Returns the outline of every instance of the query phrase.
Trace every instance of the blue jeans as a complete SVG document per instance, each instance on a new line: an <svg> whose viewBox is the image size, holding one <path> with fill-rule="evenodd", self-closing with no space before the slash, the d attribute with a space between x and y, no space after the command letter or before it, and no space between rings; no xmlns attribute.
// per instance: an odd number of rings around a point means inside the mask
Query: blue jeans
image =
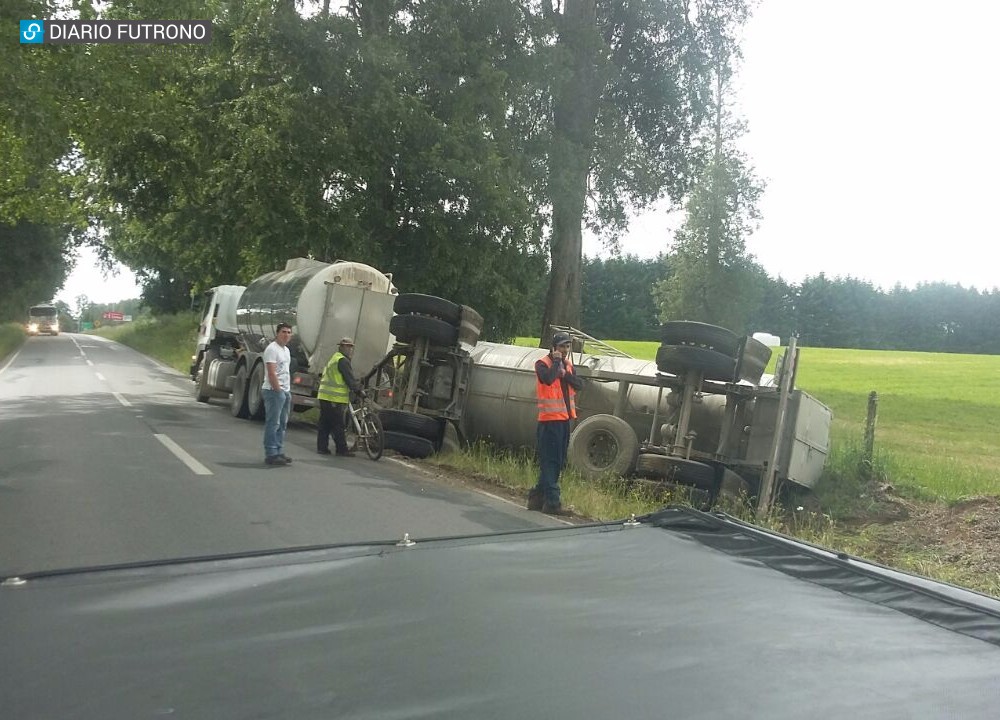
<svg viewBox="0 0 1000 720"><path fill-rule="evenodd" d="M538 421L537 428L537 449L540 468L540 477L536 487L542 493L544 504L552 506L559 506L561 502L558 480L561 472L566 463L570 431L570 421Z"/></svg>
<svg viewBox="0 0 1000 720"><path fill-rule="evenodd" d="M265 411L265 423L263 443L266 457L271 457L283 454L284 439L291 406L291 392L282 390L278 391L266 388L262 390Z"/></svg>

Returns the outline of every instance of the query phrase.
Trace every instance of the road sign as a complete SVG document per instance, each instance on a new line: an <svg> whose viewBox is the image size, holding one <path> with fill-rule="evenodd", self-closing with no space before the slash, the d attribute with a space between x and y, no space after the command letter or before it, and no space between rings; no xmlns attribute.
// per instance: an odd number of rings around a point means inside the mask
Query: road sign
<svg viewBox="0 0 1000 720"><path fill-rule="evenodd" d="M121 312L113 311L103 312L103 319L120 321L124 320L124 314Z"/></svg>

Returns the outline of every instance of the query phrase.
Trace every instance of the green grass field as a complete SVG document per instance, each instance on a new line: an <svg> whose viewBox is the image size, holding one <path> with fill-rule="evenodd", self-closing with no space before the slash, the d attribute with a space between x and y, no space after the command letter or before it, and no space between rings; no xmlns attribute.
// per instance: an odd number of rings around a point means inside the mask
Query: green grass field
<svg viewBox="0 0 1000 720"><path fill-rule="evenodd" d="M1000 356L813 348L801 348L796 385L829 407L834 416L827 476L842 477L852 474L847 466L856 462L863 438L869 392L876 391L879 399L876 435L876 469L884 482L891 483L900 493L952 502L978 495L1000 495ZM658 344L654 342L607 341L611 345L639 359L654 360ZM537 346L537 339L517 338L518 345ZM784 349L776 348L769 369Z"/></svg>

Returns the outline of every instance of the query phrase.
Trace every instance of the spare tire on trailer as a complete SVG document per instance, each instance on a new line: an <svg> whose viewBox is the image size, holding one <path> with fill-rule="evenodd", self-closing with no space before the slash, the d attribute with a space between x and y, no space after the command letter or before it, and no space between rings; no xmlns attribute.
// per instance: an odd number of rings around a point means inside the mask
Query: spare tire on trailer
<svg viewBox="0 0 1000 720"><path fill-rule="evenodd" d="M379 414L384 430L392 432L399 432L430 440L435 443L440 442L443 431L443 420L418 413L393 409L380 409Z"/></svg>
<svg viewBox="0 0 1000 720"><path fill-rule="evenodd" d="M394 315L390 321L390 331L400 343L410 343L419 338L427 338L431 345L450 347L456 344L458 336L458 328L437 318L423 315Z"/></svg>
<svg viewBox="0 0 1000 720"><path fill-rule="evenodd" d="M752 490L749 482L737 473L727 468L722 468L722 480L719 485L719 495L728 497L734 500L745 502L749 501L752 497Z"/></svg>
<svg viewBox="0 0 1000 720"><path fill-rule="evenodd" d="M738 356L742 341L742 337L723 327L692 321L669 321L661 325L661 340L664 345L683 345L701 347L712 350L734 359Z"/></svg>
<svg viewBox="0 0 1000 720"><path fill-rule="evenodd" d="M657 350L656 363L658 371L683 376L688 370L698 370L702 372L705 379L726 382L732 382L735 376L736 362L734 358L708 348L683 345L663 345Z"/></svg>
<svg viewBox="0 0 1000 720"><path fill-rule="evenodd" d="M385 448L394 450L400 454L408 457L420 459L425 458L433 454L435 450L433 443L427 439L404 433L391 431L384 431Z"/></svg>
<svg viewBox="0 0 1000 720"><path fill-rule="evenodd" d="M628 475L634 470L639 448L639 442L635 432L625 420L609 414L597 414L584 419L573 431L569 439L568 463L585 477L593 479L609 473L620 476Z"/></svg>
<svg viewBox="0 0 1000 720"><path fill-rule="evenodd" d="M484 324L484 320L482 316L471 307L464 305L460 307L462 311L458 337L459 341L467 344L471 346L475 346L481 334Z"/></svg>
<svg viewBox="0 0 1000 720"><path fill-rule="evenodd" d="M440 297L415 293L399 294L394 301L394 311L400 315L411 314L419 314L434 317L456 327L460 324L462 316L462 309L460 305Z"/></svg>
<svg viewBox="0 0 1000 720"><path fill-rule="evenodd" d="M653 479L690 484L706 490L713 491L715 480L715 468L707 464L682 458L654 453L644 453L639 455L636 467L637 474Z"/></svg>
<svg viewBox="0 0 1000 720"><path fill-rule="evenodd" d="M771 357L772 351L769 347L748 335L745 340L745 344L741 352L737 371L739 379L748 381L754 384L758 384Z"/></svg>

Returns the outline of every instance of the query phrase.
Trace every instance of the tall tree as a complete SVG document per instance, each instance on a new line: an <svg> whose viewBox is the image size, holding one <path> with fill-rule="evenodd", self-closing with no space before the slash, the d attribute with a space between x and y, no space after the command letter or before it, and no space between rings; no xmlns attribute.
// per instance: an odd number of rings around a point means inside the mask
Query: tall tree
<svg viewBox="0 0 1000 720"><path fill-rule="evenodd" d="M690 140L706 106L705 37L700 25L711 16L706 9L715 3L742 7L742 0L707 0L693 3L677 0L565 0L560 7L551 0L541 0L542 15L551 23L556 51L551 54L551 134L548 190L552 221L550 239L551 273L541 331L543 342L552 324L579 325L581 313L582 224L599 231L612 242L627 225L627 208L643 207L664 196L679 199L689 183Z"/></svg>
<svg viewBox="0 0 1000 720"><path fill-rule="evenodd" d="M702 165L686 205L688 217L676 236L671 257L674 273L657 287L662 319L696 320L728 327L739 332L747 330L752 309L759 300L755 295L759 288L755 278L757 269L746 249L745 239L753 231L758 215L756 204L762 191L762 184L755 176L744 154L736 148L736 142L743 131L743 124L734 119L727 106L731 89L730 82L740 53L732 32L746 21L748 10L744 4L715 3L709 8L706 24L711 61L710 70L714 81L712 125L699 144Z"/></svg>

